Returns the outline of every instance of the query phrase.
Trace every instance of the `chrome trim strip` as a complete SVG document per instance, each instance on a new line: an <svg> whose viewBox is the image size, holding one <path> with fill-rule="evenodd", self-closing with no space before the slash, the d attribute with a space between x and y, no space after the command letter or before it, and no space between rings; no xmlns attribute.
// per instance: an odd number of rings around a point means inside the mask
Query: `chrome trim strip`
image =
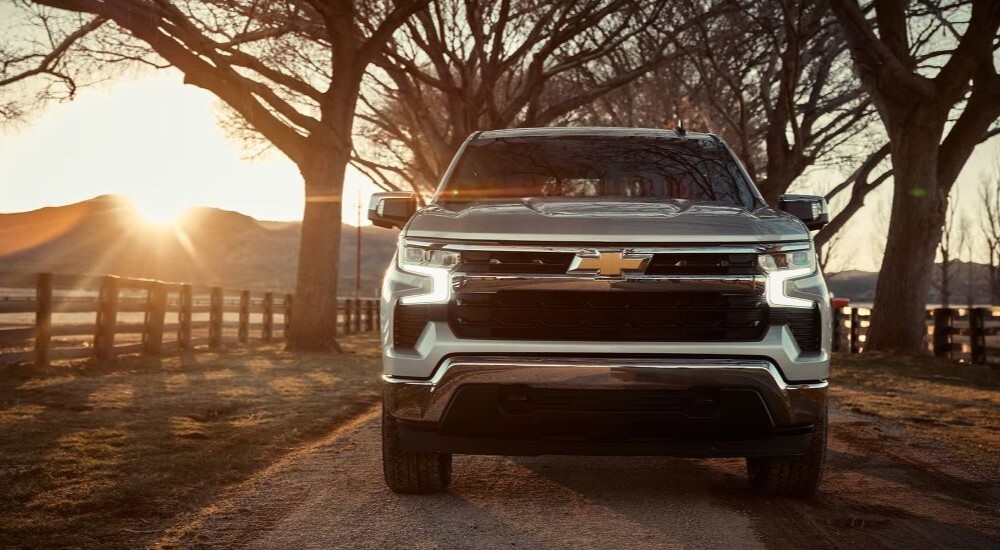
<svg viewBox="0 0 1000 550"><path fill-rule="evenodd" d="M785 381L774 364L765 360L720 359L639 359L635 358L617 359L596 358L592 359L493 357L488 358L462 357L446 359L437 369L430 379L416 380L383 375L383 382L394 384L405 384L437 387L453 368L472 367L485 369L550 368L591 368L610 369L623 368L676 369L725 370L759 372L766 372L780 390L819 389L828 387L828 381L790 384Z"/></svg>
<svg viewBox="0 0 1000 550"><path fill-rule="evenodd" d="M505 242L480 243L433 241L410 238L404 238L404 246L413 246L447 250L465 251L497 251L578 253L582 251L620 251L630 254L657 254L706 253L730 254L792 251L809 249L811 244L807 241L788 243L768 243L737 245L709 246L632 246L625 244L621 246L586 244L578 246L556 245L521 244Z"/></svg>
<svg viewBox="0 0 1000 550"><path fill-rule="evenodd" d="M656 275L626 274L623 278L627 280L646 281L708 282L732 283L737 282L756 282L763 283L767 281L767 276L762 274L752 275ZM579 275L561 274L493 274L453 272L453 279L511 281L566 280L572 281L581 279L588 280L602 280L591 273ZM617 277L608 277L604 279L615 281L622 279Z"/></svg>
<svg viewBox="0 0 1000 550"><path fill-rule="evenodd" d="M483 274L454 272L451 279L452 291L487 292L515 289L602 291L627 290L662 290L697 289L703 291L738 291L754 293L762 293L766 287L767 276L762 275L727 275L709 276L687 275L666 275L662 276L648 275L626 274L622 277L598 277L591 274L566 275L562 274L545 274L529 275L507 274Z"/></svg>

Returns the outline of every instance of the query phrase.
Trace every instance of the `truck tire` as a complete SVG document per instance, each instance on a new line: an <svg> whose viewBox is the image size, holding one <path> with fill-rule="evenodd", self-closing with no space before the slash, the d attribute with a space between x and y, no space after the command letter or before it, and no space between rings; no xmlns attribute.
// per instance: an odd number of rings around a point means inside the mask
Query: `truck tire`
<svg viewBox="0 0 1000 550"><path fill-rule="evenodd" d="M384 478L387 485L393 492L401 494L431 494L445 491L451 481L452 455L443 453L405 451L400 448L396 419L382 411L382 451Z"/></svg>
<svg viewBox="0 0 1000 550"><path fill-rule="evenodd" d="M815 426L811 445L806 453L800 456L778 457L759 457L746 459L748 476L755 493L768 496L805 497L813 496L817 491L823 474L826 450L827 428L826 412Z"/></svg>

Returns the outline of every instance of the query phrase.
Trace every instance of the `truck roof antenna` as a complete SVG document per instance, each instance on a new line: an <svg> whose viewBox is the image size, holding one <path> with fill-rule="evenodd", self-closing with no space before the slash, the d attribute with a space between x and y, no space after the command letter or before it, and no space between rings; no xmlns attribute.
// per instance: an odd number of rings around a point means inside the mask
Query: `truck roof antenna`
<svg viewBox="0 0 1000 550"><path fill-rule="evenodd" d="M682 118L678 118L675 130L678 135L682 136L686 135L686 130L684 126L684 122Z"/></svg>

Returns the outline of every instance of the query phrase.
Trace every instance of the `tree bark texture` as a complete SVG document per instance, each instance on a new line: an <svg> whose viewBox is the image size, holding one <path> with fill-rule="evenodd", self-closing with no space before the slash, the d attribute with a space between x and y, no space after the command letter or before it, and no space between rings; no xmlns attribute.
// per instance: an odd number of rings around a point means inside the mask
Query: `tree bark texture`
<svg viewBox="0 0 1000 550"><path fill-rule="evenodd" d="M870 329L867 336L866 350L919 352L922 348L926 330L924 320L927 294L930 287L936 250L942 234L950 186L937 181L937 160L939 133L912 124L900 128L898 134L892 136L892 157L894 176L894 192L890 224L884 258L877 282Z"/></svg>
<svg viewBox="0 0 1000 550"><path fill-rule="evenodd" d="M295 298L288 342L289 349L316 351L340 350L336 340L337 310L337 291L342 215L342 195L348 157L329 150L324 154L321 147L301 169L305 182L306 198L302 224Z"/></svg>

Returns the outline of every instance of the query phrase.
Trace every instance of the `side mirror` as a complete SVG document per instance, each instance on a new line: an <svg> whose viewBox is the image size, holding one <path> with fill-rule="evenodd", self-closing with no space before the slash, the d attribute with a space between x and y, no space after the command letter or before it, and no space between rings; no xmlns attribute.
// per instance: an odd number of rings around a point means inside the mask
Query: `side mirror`
<svg viewBox="0 0 1000 550"><path fill-rule="evenodd" d="M827 201L823 196L785 194L778 197L778 209L798 218L805 223L808 230L818 230L825 226L829 221L829 215Z"/></svg>
<svg viewBox="0 0 1000 550"><path fill-rule="evenodd" d="M417 210L416 197L411 193L388 192L373 194L368 211L368 219L376 226L388 228L397 227L401 229Z"/></svg>

